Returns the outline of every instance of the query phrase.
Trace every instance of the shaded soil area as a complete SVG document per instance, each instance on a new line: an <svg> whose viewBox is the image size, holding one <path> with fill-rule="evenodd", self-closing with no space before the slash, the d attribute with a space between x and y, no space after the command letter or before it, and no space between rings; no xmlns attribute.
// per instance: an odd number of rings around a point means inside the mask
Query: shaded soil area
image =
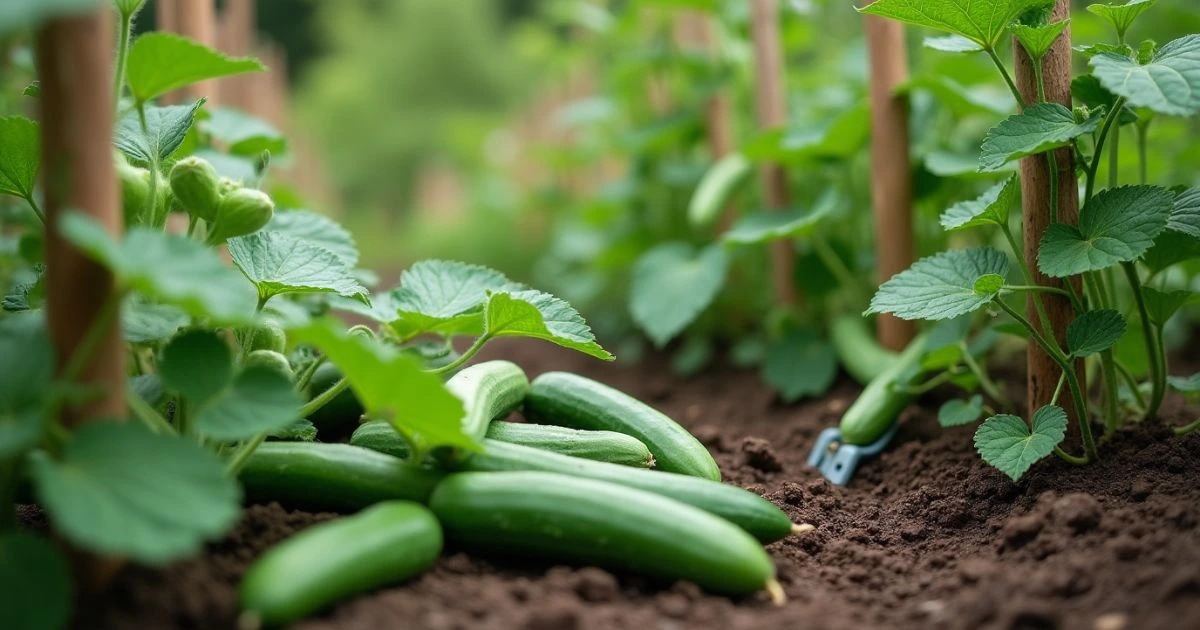
<svg viewBox="0 0 1200 630"><path fill-rule="evenodd" d="M596 569L477 557L449 548L433 570L415 581L358 598L295 626L306 630L376 628L578 630L718 628L723 629L840 628L1130 630L1200 628L1200 434L1176 440L1162 424L1145 424L1124 432L1104 446L1100 464L1075 468L1054 458L1041 462L1018 484L980 462L972 447L972 428L942 431L935 421L936 399L908 410L896 440L883 455L866 463L848 488L833 487L804 465L807 451L820 429L834 424L859 390L844 381L825 399L788 406L780 404L753 373L718 367L685 382L673 377L665 361L653 358L635 367L610 366L540 344L511 343L488 353L519 362L531 375L561 368L592 376L645 399L692 429L715 455L728 481L762 494L786 510L796 522L814 523L816 531L769 546L790 603L777 609L762 596L736 600L707 595L688 583L664 584ZM240 526L201 557L160 570L131 567L118 580L104 607L92 607L76 621L80 628L235 628L236 585L247 563L271 545L302 528L333 516L286 510L273 504L248 507ZM1195 419L1197 411L1172 398L1163 416L1176 424Z"/></svg>

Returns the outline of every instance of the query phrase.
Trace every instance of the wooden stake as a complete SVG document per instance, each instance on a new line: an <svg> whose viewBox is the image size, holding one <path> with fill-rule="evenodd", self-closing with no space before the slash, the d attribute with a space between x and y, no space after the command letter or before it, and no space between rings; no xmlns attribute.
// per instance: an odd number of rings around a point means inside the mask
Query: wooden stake
<svg viewBox="0 0 1200 630"><path fill-rule="evenodd" d="M1049 170L1047 157L1039 154L1020 161L1025 258L1037 284L1058 287L1064 286L1061 281L1042 275L1037 266L1038 246L1050 222L1049 205ZM1043 73L1047 100L1071 108L1071 32L1069 26L1052 47L1043 61ZM1027 402L1030 413L1051 400L1060 374L1057 364L1035 344L1029 343L1027 352L1028 384ZM1055 151L1058 175L1058 209L1060 222L1072 224L1078 220L1079 199L1073 152L1068 147ZM1074 315L1069 299L1057 295L1030 293L1026 306L1027 316L1031 322L1039 322L1033 300L1042 295L1054 334L1065 348L1065 330ZM1014 61L1017 87L1026 103L1037 102L1037 88L1032 60L1014 40ZM1051 20L1057 21L1069 18L1070 0L1057 0ZM1077 435L1077 414L1072 404L1062 404L1069 417L1069 435ZM1076 362L1076 368L1081 383L1085 382L1082 362Z"/></svg>
<svg viewBox="0 0 1200 630"><path fill-rule="evenodd" d="M235 56L247 56L255 53L255 0L226 0L218 22L218 33L219 49L224 53ZM248 112L254 106L256 89L266 77L254 74L230 77L221 80L221 94L223 103ZM271 64L269 75L277 75L280 71Z"/></svg>
<svg viewBox="0 0 1200 630"><path fill-rule="evenodd" d="M166 32L177 32L178 0L156 0L155 4L156 18L156 30Z"/></svg>
<svg viewBox="0 0 1200 630"><path fill-rule="evenodd" d="M217 34L215 4L214 0L177 0L177 32L182 35L210 48L217 48ZM185 86L179 90L183 102L193 102L202 97L209 99L205 107L212 109L219 101L216 81L210 80Z"/></svg>
<svg viewBox="0 0 1200 630"><path fill-rule="evenodd" d="M36 56L41 89L39 102L42 137L41 171L44 191L47 306L49 327L60 371L83 345L92 345L77 381L96 390L97 399L63 410L63 422L68 426L101 419L122 420L127 414L124 400L126 364L113 278L108 270L89 259L59 236L58 225L64 211L84 212L115 235L121 232L122 218L111 143L114 112L112 89L112 35L115 28L108 10L52 21L42 28L36 38ZM72 552L71 556L81 591L95 590L108 581L122 565L118 560Z"/></svg>
<svg viewBox="0 0 1200 630"><path fill-rule="evenodd" d="M907 81L908 73L903 24L876 16L867 15L864 23L868 49L870 72L871 138L871 184L879 283L910 267L914 259L912 204L912 176L909 154L908 104L906 98L897 94L897 89ZM915 322L906 321L885 313L877 318L877 334L882 346L898 351L906 347L916 334Z"/></svg>

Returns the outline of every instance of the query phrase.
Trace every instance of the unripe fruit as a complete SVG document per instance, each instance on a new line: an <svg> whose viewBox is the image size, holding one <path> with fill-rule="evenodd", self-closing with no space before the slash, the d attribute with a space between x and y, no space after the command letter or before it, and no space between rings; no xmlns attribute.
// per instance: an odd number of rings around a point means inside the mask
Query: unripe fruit
<svg viewBox="0 0 1200 630"><path fill-rule="evenodd" d="M247 344L250 350L269 350L282 353L286 346L286 335L282 327L275 323L268 321L257 325L248 331L248 337Z"/></svg>
<svg viewBox="0 0 1200 630"><path fill-rule="evenodd" d="M151 218L151 211L148 202L150 191L150 172L146 169L133 166L122 160L117 160L116 167L121 186L123 212L126 228L147 223Z"/></svg>
<svg viewBox="0 0 1200 630"><path fill-rule="evenodd" d="M219 243L231 238L251 234L260 230L271 220L274 212L274 205L270 197L261 191L250 189L238 189L227 194L221 199L216 218L213 223L209 238L210 243Z"/></svg>
<svg viewBox="0 0 1200 630"><path fill-rule="evenodd" d="M269 369L277 372L285 376L290 380L294 378L294 373L287 358L281 353L266 349L262 350L255 350L249 353L243 362L243 369L249 369L255 367L260 367Z"/></svg>
<svg viewBox="0 0 1200 630"><path fill-rule="evenodd" d="M193 216L211 222L216 218L221 197L219 178L215 168L207 161L195 156L191 156L178 161L170 171L170 188L181 206Z"/></svg>

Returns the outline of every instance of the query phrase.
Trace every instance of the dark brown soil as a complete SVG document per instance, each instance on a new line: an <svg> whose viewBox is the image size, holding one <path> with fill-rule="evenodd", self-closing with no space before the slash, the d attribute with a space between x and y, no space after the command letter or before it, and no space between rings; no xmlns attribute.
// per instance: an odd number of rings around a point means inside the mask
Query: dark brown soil
<svg viewBox="0 0 1200 630"><path fill-rule="evenodd" d="M645 399L688 425L712 449L728 481L760 492L816 531L769 546L790 602L775 609L762 596L737 601L706 595L691 584L654 584L635 576L533 562L495 561L448 549L436 567L418 580L341 604L323 616L298 624L297 628L562 629L806 628L1029 629L1127 630L1200 628L1200 434L1174 440L1159 423L1127 430L1105 446L1100 464L1075 468L1053 458L1038 464L1018 485L982 463L971 449L972 429L941 431L928 410L910 409L895 442L882 456L865 464L849 488L832 487L804 465L807 450L820 429L834 424L858 390L846 382L823 400L792 406L779 405L753 374L720 368L688 381L677 381L659 359L630 368L602 364L541 345L511 344L494 353L520 362L532 375L551 369L568 369L596 377ZM78 619L78 628L234 628L237 582L246 564L268 547L301 528L332 516L284 510L275 504L249 507L237 529L199 558L161 570L129 568L119 580L104 607L92 609ZM1173 422L1193 421L1198 410L1171 399L1164 415Z"/></svg>

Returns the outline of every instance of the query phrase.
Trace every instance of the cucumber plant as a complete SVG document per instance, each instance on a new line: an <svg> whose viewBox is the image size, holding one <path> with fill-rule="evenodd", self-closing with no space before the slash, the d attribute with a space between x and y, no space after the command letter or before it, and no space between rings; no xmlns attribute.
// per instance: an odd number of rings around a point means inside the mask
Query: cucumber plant
<svg viewBox="0 0 1200 630"><path fill-rule="evenodd" d="M944 320L983 310L1004 314L1009 322L997 328L1022 336L1047 353L1059 368L1058 386L1050 403L1031 411L1029 422L1010 414L991 415L976 430L975 445L983 459L1016 480L1036 461L1052 454L1077 465L1097 460L1102 441L1093 434L1093 410L1101 418L1105 438L1133 419L1156 416L1171 384L1186 392L1192 379L1170 379L1163 330L1173 315L1194 297L1186 273L1172 273L1172 267L1200 255L1200 229L1197 188L1150 185L1147 174L1150 130L1160 117L1191 117L1200 110L1200 35L1188 35L1166 43L1125 41L1129 27L1154 1L1091 5L1087 9L1111 25L1116 41L1076 47L1090 71L1073 78L1074 110L1047 100L1042 66L1049 49L1066 31L1069 20L1051 21L1046 0L1005 0L990 4L953 0L925 3L919 8L904 0L878 0L860 11L950 33L940 47L959 53L987 55L1010 89L1020 111L989 129L979 155L979 171L992 173L1021 158L1043 155L1050 163L1049 227L1036 247L1037 269L1044 275L1065 280L1061 288L1037 284L1026 262L1028 254L1010 226L1010 211L1021 193L1015 175L976 198L953 205L940 216L944 229L992 232L1015 254L1015 269L1008 254L991 246L952 250L922 259L880 286L866 313L891 313L906 319ZM1009 35L1033 60L1037 97L1027 103L997 52ZM1132 127L1138 139L1139 179L1135 182L1119 182L1119 155L1114 149L1122 127ZM1130 329L1141 338L1141 358L1149 367L1149 379L1143 383L1113 350ZM1054 294L1070 300L1073 316L1062 342L1054 336L1041 295ZM976 398L950 403L941 412L945 424L970 423L979 417L983 406ZM1058 187L1080 186L1082 207L1077 225L1060 218ZM1078 162L1077 180L1058 181L1054 150L1070 148ZM1100 401L1095 407L1089 399L1090 383L1076 374L1075 362L1082 359L1098 365ZM1072 455L1061 446L1068 427L1066 407L1076 416L1084 452ZM1011 303L1012 297L1032 294L1036 315L1032 320ZM1108 182L1102 187L1098 175L1106 150L1109 159ZM1176 430L1181 433L1196 429L1194 424Z"/></svg>
<svg viewBox="0 0 1200 630"><path fill-rule="evenodd" d="M0 334L0 544L5 610L26 611L30 602L9 599L34 588L56 618L29 621L35 627L61 627L71 600L65 560L52 545L16 531L15 502L37 500L58 534L81 550L158 566L188 555L224 533L239 516L242 497L237 475L266 440L313 440L316 428L305 421L350 389L368 417L389 421L418 455L440 446L477 450L484 430L469 435L463 430L464 402L445 381L492 339L510 336L536 337L606 360L613 357L597 344L585 320L565 301L512 281L491 269L445 261L423 261L410 267L395 290L371 292L372 274L360 269L354 240L345 229L321 214L277 203L296 195L269 184L271 154L286 151L286 141L270 125L229 109L207 109L205 99L174 105L160 104L166 93L213 78L266 70L255 58L233 58L168 32L130 36L142 0L107 3L121 27L113 79L118 105L112 143L125 225L119 237L80 212L57 216L58 231L81 253L111 271L116 288L72 355L58 362L48 333L44 269L61 261L46 258L39 166L40 122L18 114L0 117L0 193L6 196L5 235L18 245L1 253L6 283ZM103 331L119 320L131 366L126 381L129 422L94 422L70 431L61 420L62 407L97 396L80 379ZM95 10L90 2L22 3L3 17L32 21L60 11ZM278 446L257 461L260 467L315 465L301 445ZM439 476L389 458L395 476L427 479L426 495ZM307 391L318 369L335 365L340 376L321 391ZM333 313L355 313L373 323L348 329ZM455 354L450 341L463 335L475 338L468 350ZM27 98L41 98L34 82ZM14 557L21 572L8 571Z"/></svg>

